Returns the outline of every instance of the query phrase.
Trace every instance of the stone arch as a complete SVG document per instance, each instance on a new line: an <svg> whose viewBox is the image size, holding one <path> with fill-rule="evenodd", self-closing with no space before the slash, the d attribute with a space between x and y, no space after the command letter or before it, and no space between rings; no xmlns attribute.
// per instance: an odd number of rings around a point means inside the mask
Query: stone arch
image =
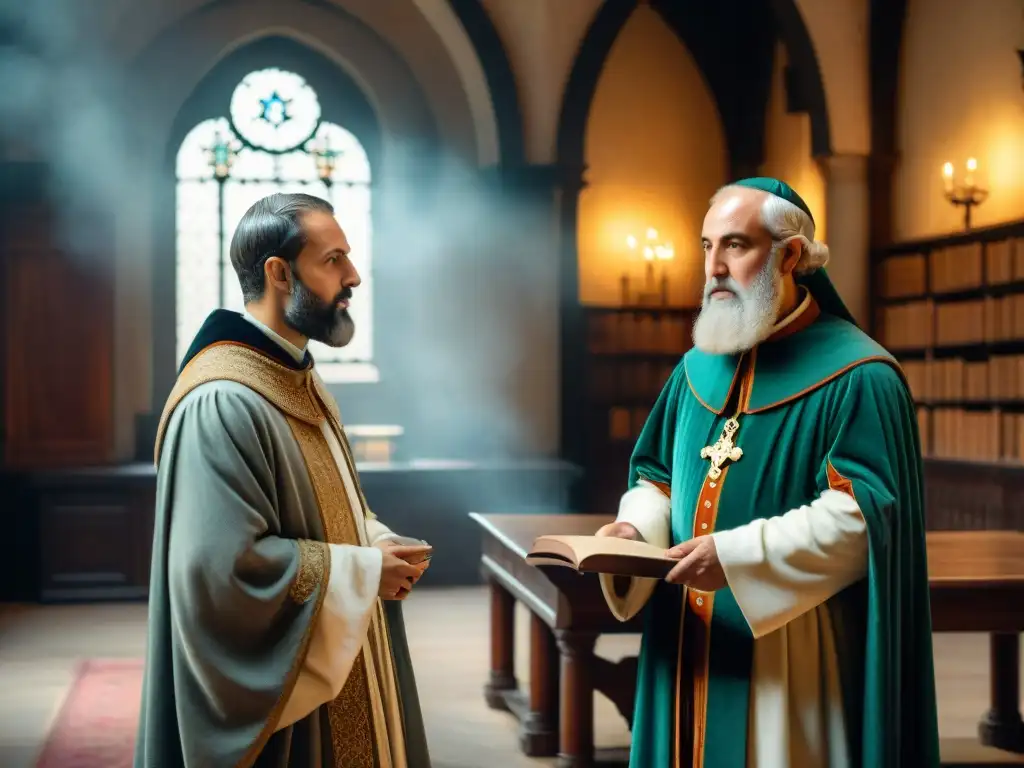
<svg viewBox="0 0 1024 768"><path fill-rule="evenodd" d="M587 125L602 69L617 38L638 5L640 0L605 0L595 15L583 39L566 84L556 136L556 161L567 179L560 205L561 346L563 375L561 441L562 455L571 461L579 461L585 452L582 383L575 372L584 370L585 319L578 305L578 237L579 193L584 185ZM746 39L758 44L755 69L759 74L753 78L757 94L751 101L760 103L762 116L767 110L775 39L767 39L762 29L774 27L789 51L792 87L796 90L801 109L808 112L812 126L812 153L818 157L832 154L831 131L825 88L815 49L796 0L747 0L741 9L714 6L702 16L701 24L713 23L723 34L737 32L736 14L744 14ZM687 19L687 6L666 0L650 0L650 5L658 11L695 58L717 102L734 173L747 175L763 162L764 122L749 121L749 105L737 101L749 77L735 65L721 64L710 46L700 50L701 36L692 34L692 19Z"/></svg>
<svg viewBox="0 0 1024 768"><path fill-rule="evenodd" d="M805 98L813 94L805 88L812 55L820 82L822 104L827 96L827 115L818 116L812 111L812 131L817 132L821 126L813 121L824 118L829 132L829 151L822 153L815 147L815 155L848 155L867 156L872 150L870 122L871 116L869 74L869 27L877 6L902 6L902 0L889 3L867 0L857 3L820 3L807 0L770 0L785 34L784 39L792 55L799 55L796 74Z"/></svg>
<svg viewBox="0 0 1024 768"><path fill-rule="evenodd" d="M173 335L163 332L174 312L160 285L162 266L173 262L173 219L173 187L168 158L175 151L188 98L222 60L268 36L291 39L317 55L362 93L379 128L376 179L418 176L415 182L437 178L409 148L429 143L427 158L443 153L467 170L521 157L522 125L511 72L503 49L495 50L490 19L472 4L463 7L454 0L409 0L385 4L368 0L310 0L183 0L173 3L131 3L106 38L110 53L133 78L128 100L133 106L141 140L133 148L133 189L119 215L117 313L133 320L134 332L118 334L116 386L121 393L116 418L119 456L131 452L132 435L143 456L147 452L146 419L133 430L133 415L158 409L173 379ZM139 228L138 221L153 223Z"/></svg>
<svg viewBox="0 0 1024 768"><path fill-rule="evenodd" d="M161 53L176 59L165 77L171 87L168 93L180 102L202 73L233 48L263 34L283 32L322 52L362 79L368 93L385 93L392 102L399 86L419 91L417 100L431 116L444 146L469 164L487 166L521 154L522 126L510 68L485 11L476 4L450 0L411 0L383 4L373 0L345 0L344 9L337 0L296 0L286 3L269 0L186 0L153 8L149 3L135 4L115 27L111 43L121 59L141 71ZM379 64L384 51L388 60L387 76L363 65L370 58ZM382 122L388 130L402 128L401 120L390 120L382 113ZM173 104L166 109L175 114Z"/></svg>
<svg viewBox="0 0 1024 768"><path fill-rule="evenodd" d="M320 97L323 119L341 125L352 132L366 151L375 185L387 194L409 174L407 162L413 156L420 156L420 175L426 176L434 159L429 133L420 143L425 151L405 154L407 163L397 162L392 137L388 136L380 119L379 105L366 93L358 80L326 56L290 36L268 36L237 46L204 75L182 104L169 129L160 161L153 176L154 226L152 272L152 315L154 332L151 345L153 402L160 402L172 387L175 374L174 338L176 297L175 163L178 150L187 134L203 120L224 116L228 99L235 85L250 71L273 65L297 72L310 84ZM416 118L415 105L411 105L409 119ZM374 219L379 218L380 206L374 205ZM425 121L421 128L429 130L433 127Z"/></svg>
<svg viewBox="0 0 1024 768"><path fill-rule="evenodd" d="M563 98L556 144L559 165L574 169L583 167L585 155L584 138L592 100L605 62L613 44L638 4L638 0L606 0L591 22L572 67ZM831 130L824 83L811 37L795 0L769 0L769 6L761 6L760 11L770 10L774 22L789 51L794 85L799 92L800 105L809 113L812 128L812 152L817 156L831 155ZM678 34L685 21L672 3L651 3L665 18ZM719 91L714 94L720 102L723 94ZM729 134L728 120L723 121ZM708 67L704 66L706 78Z"/></svg>
<svg viewBox="0 0 1024 768"><path fill-rule="evenodd" d="M500 147L499 160L501 165L515 167L525 163L525 130L514 72L501 39L489 15L479 0L448 0L470 40L485 74L493 105Z"/></svg>

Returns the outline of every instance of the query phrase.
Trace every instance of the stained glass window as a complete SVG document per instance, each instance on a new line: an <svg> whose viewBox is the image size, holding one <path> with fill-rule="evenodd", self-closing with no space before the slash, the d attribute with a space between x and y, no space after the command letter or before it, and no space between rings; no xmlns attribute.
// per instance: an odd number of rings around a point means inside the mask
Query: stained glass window
<svg viewBox="0 0 1024 768"><path fill-rule="evenodd" d="M299 75L278 69L264 69L248 74L236 88L226 110L229 117L205 120L190 130L178 150L176 168L177 181L176 348L179 362L208 313L219 307L240 311L244 308L240 288L230 263L229 248L232 232L246 210L261 197L277 192L305 192L330 200L352 248L352 259L362 279L349 308L358 329L350 345L335 349L315 341L309 344L321 376L328 381L377 381L377 371L373 364L371 175L367 153L354 135L341 126L322 120L318 95Z"/></svg>

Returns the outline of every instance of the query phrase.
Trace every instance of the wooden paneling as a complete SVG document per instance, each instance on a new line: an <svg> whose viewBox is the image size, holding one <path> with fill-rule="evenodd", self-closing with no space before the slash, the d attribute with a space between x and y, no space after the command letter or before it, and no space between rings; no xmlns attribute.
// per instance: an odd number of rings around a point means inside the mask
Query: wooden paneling
<svg viewBox="0 0 1024 768"><path fill-rule="evenodd" d="M34 474L30 479L34 500L34 511L38 518L38 537L34 545L37 549L39 566L38 595L40 599L58 601L144 598L148 594L155 504L155 475L151 465L130 465L119 467L58 471Z"/></svg>
<svg viewBox="0 0 1024 768"><path fill-rule="evenodd" d="M30 469L103 463L111 459L113 426L112 421L113 273L112 249L72 255L59 247L54 237L57 223L46 203L10 205L4 222L3 249L4 288L3 325L5 339L4 456L8 468Z"/></svg>
<svg viewBox="0 0 1024 768"><path fill-rule="evenodd" d="M37 563L37 576L30 588L19 588L18 599L69 601L142 598L148 595L157 473L151 463L137 464L27 473L16 479L25 489L18 511L19 519L35 521L35 526L20 528L17 550L35 555L21 560ZM431 541L437 554L430 570L430 583L439 586L471 585L479 582L480 538L468 512L555 512L567 510L569 486L579 470L558 460L499 464L369 465L361 469L360 477L369 505L392 530ZM0 601L14 598L13 585L0 583ZM7 572L0 561L0 574Z"/></svg>
<svg viewBox="0 0 1024 768"><path fill-rule="evenodd" d="M14 514L8 524L9 536L0 540L0 576L0 600L89 600L145 597L148 593L156 478L152 463L49 471L5 478L9 484L2 486ZM421 466L364 466L359 474L370 505L385 523L403 534L424 538L435 546L436 557L430 571L430 584L440 587L479 583L480 536L468 512L505 512L546 513L568 511L569 487L580 471L563 462L550 462ZM1024 530L1024 468L955 462L925 461L927 523L930 530ZM37 573L30 586L24 583L26 574Z"/></svg>

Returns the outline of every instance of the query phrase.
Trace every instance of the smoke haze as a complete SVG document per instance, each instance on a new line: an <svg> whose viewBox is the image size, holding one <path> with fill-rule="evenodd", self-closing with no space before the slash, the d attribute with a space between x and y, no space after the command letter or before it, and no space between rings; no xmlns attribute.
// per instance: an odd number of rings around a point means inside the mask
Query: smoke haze
<svg viewBox="0 0 1024 768"><path fill-rule="evenodd" d="M407 426L406 458L504 459L556 452L558 407L558 272L550 205L527 202L519 195L497 193L495 183L482 181L480 170L446 157L438 160L439 172L426 180L414 174L374 199L374 208L384 211L374 234L375 342L380 359L394 361L379 385L335 387L346 420L355 423L399 423ZM51 170L49 193L60 216L57 238L79 259L111 251L111 217L124 213L131 191L151 166L141 161L146 118L130 101L130 73L106 51L97 4L81 0L0 0L0 70L4 76L7 102L0 130L8 158L45 161ZM127 219L128 238L151 239L152 221ZM387 152L412 158L423 150L418 143L395 147L393 136ZM130 355L141 362L149 359L146 347ZM175 333L173 328L153 327L153 335ZM125 299L118 302L135 301L145 308L149 298ZM132 379L126 367L117 375ZM148 283L132 290L151 291Z"/></svg>

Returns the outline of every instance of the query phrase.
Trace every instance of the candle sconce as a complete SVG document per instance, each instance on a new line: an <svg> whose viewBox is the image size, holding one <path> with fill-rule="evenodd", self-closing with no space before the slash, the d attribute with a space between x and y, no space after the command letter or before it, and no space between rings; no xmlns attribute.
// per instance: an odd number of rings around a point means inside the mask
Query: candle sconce
<svg viewBox="0 0 1024 768"><path fill-rule="evenodd" d="M631 263L641 257L645 265L645 277L643 289L634 297L630 289L630 275L628 269L621 277L622 291L622 305L627 306L637 305L648 306L668 306L668 286L667 263L674 258L674 251L671 241L660 241L657 229L647 228L645 242L641 245L637 237L631 234L627 236L626 243ZM660 281L655 277L655 262L660 262Z"/></svg>
<svg viewBox="0 0 1024 768"><path fill-rule="evenodd" d="M961 182L955 178L953 164L949 162L944 164L943 170L945 197L952 205L964 208L964 225L966 230L971 230L971 217L972 209L984 202L988 196L988 190L982 188L976 184L975 177L977 170L977 159L969 158L966 163L966 172Z"/></svg>
<svg viewBox="0 0 1024 768"><path fill-rule="evenodd" d="M314 143L310 151L314 158L316 164L318 175L325 185L330 188L333 182L332 178L336 165L338 159L342 153L330 147L329 136L324 135L322 139Z"/></svg>

